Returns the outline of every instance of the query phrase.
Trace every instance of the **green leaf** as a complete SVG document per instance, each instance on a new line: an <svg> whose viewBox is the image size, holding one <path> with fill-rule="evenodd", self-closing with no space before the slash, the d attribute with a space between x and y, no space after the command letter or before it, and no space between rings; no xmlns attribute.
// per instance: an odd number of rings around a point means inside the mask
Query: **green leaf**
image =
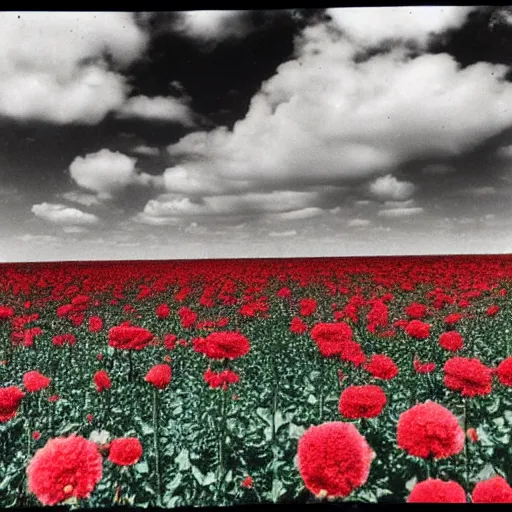
<svg viewBox="0 0 512 512"><path fill-rule="evenodd" d="M256 409L256 411L257 415L262 419L269 425L273 424L272 423L271 411L268 409L262 408L260 407Z"/></svg>
<svg viewBox="0 0 512 512"><path fill-rule="evenodd" d="M412 479L408 480L405 484L405 488L410 492L411 492L413 488L414 488L418 481L417 477L415 475Z"/></svg>
<svg viewBox="0 0 512 512"><path fill-rule="evenodd" d="M303 435L306 430L306 428L302 426L294 424L295 423L289 423L289 437L293 439L299 439Z"/></svg>
<svg viewBox="0 0 512 512"><path fill-rule="evenodd" d="M210 486L212 484L216 481L216 478L215 473L210 471L205 476L202 485L206 487L206 486ZM226 479L227 481L227 477L226 475Z"/></svg>
<svg viewBox="0 0 512 512"><path fill-rule="evenodd" d="M147 462L144 461L139 463L134 466L135 471L140 474L145 474L149 473L149 468Z"/></svg>
<svg viewBox="0 0 512 512"><path fill-rule="evenodd" d="M154 433L154 428L152 424L146 423L142 423L141 426L143 435L153 435Z"/></svg>
<svg viewBox="0 0 512 512"><path fill-rule="evenodd" d="M178 465L180 471L184 471L189 470L191 466L189 456L189 452L188 450L184 448L176 458L175 461Z"/></svg>
<svg viewBox="0 0 512 512"><path fill-rule="evenodd" d="M192 473L194 477L200 485L203 485L204 480L204 476L201 472L196 466L192 465L191 468Z"/></svg>
<svg viewBox="0 0 512 512"><path fill-rule="evenodd" d="M276 434L280 428L288 423L284 418L281 412L282 411L277 410L274 417L275 429Z"/></svg>
<svg viewBox="0 0 512 512"><path fill-rule="evenodd" d="M485 480L490 478L496 475L496 473L492 464L488 463L487 463L482 470L478 473L477 478L478 481Z"/></svg>
<svg viewBox="0 0 512 512"><path fill-rule="evenodd" d="M167 495L169 500L172 496L175 490L180 486L182 479L182 473L178 472L168 486L167 485L166 492L163 500L167 500Z"/></svg>
<svg viewBox="0 0 512 512"><path fill-rule="evenodd" d="M273 502L277 502L279 499L286 491L281 481L277 479L274 479L273 481L271 494L272 500Z"/></svg>
<svg viewBox="0 0 512 512"><path fill-rule="evenodd" d="M67 434L68 433L77 431L80 427L80 424L76 423L71 423L59 430L59 435Z"/></svg>

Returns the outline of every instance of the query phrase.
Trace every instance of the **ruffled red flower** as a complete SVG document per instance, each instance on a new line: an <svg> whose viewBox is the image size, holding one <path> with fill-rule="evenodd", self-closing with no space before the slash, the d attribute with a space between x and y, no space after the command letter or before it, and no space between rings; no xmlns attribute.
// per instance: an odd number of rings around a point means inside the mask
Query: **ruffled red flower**
<svg viewBox="0 0 512 512"><path fill-rule="evenodd" d="M500 310L500 307L496 305L490 305L486 311L486 315L489 317L495 316Z"/></svg>
<svg viewBox="0 0 512 512"><path fill-rule="evenodd" d="M339 411L344 417L349 419L368 418L373 418L381 414L387 402L386 394L381 387L374 385L366 385L358 386L352 385L344 390L340 396L339 407Z"/></svg>
<svg viewBox="0 0 512 512"><path fill-rule="evenodd" d="M307 324L299 317L294 317L291 322L290 327L289 329L291 333L298 334L302 334L306 332L307 332L308 328Z"/></svg>
<svg viewBox="0 0 512 512"><path fill-rule="evenodd" d="M36 371L29 371L24 374L23 379L23 385L28 392L37 392L48 387L52 380Z"/></svg>
<svg viewBox="0 0 512 512"><path fill-rule="evenodd" d="M428 324L419 320L412 320L406 325L405 330L406 334L411 337L417 339L423 340L428 338L430 334L430 324Z"/></svg>
<svg viewBox="0 0 512 512"><path fill-rule="evenodd" d="M178 313L180 317L181 324L183 328L190 328L193 326L197 319L197 313L196 313L187 307L182 307L178 312Z"/></svg>
<svg viewBox="0 0 512 512"><path fill-rule="evenodd" d="M353 334L352 330L348 324L341 322L337 323L319 323L314 326L311 331L311 336L317 345L322 356L326 357L330 357L341 354L344 345L352 341Z"/></svg>
<svg viewBox="0 0 512 512"><path fill-rule="evenodd" d="M467 429L466 434L467 438L473 443L478 442L479 438L476 429L471 427L472 428Z"/></svg>
<svg viewBox="0 0 512 512"><path fill-rule="evenodd" d="M96 316L93 316L89 318L89 327L88 325L89 332L95 333L96 332L100 332L103 328L103 321L100 317Z"/></svg>
<svg viewBox="0 0 512 512"><path fill-rule="evenodd" d="M223 332L214 332L210 334L205 338L198 338L194 340L194 351L202 353L207 357L211 359L235 359L245 356L250 350L250 343L247 337L238 332L225 331Z"/></svg>
<svg viewBox="0 0 512 512"><path fill-rule="evenodd" d="M225 391L229 385L238 383L240 379L238 374L231 370L227 369L220 372L215 372L209 368L204 372L204 381L208 384L210 388L217 388L222 387Z"/></svg>
<svg viewBox="0 0 512 512"><path fill-rule="evenodd" d="M121 466L130 466L137 463L142 456L143 452L142 446L138 438L131 437L129 438L120 438L112 440L109 447L109 454L108 459L115 464Z"/></svg>
<svg viewBox="0 0 512 512"><path fill-rule="evenodd" d="M251 476L247 476L241 483L241 487L245 488L250 489L253 487L253 479Z"/></svg>
<svg viewBox="0 0 512 512"><path fill-rule="evenodd" d="M340 422L330 422L317 426L312 426L300 438L298 446L298 465L300 474L307 489L316 496L337 497L346 497L367 481L374 453L364 437L359 432L353 424Z"/></svg>
<svg viewBox="0 0 512 512"><path fill-rule="evenodd" d="M466 494L461 485L454 481L443 481L439 479L434 479L430 478L417 484L416 484L408 498L406 503L467 503Z"/></svg>
<svg viewBox="0 0 512 512"><path fill-rule="evenodd" d="M435 402L428 401L425 403L416 405L400 415L397 430L397 442L399 447L413 456L424 458L433 457L437 459L446 458L461 452L464 446L465 435L457 419L452 412Z"/></svg>
<svg viewBox="0 0 512 512"><path fill-rule="evenodd" d="M109 331L108 337L109 345L117 349L140 350L144 349L147 345L155 336L145 328L127 325L122 325L120 326L112 327Z"/></svg>
<svg viewBox="0 0 512 512"><path fill-rule="evenodd" d="M340 357L343 361L352 363L357 367L361 366L367 361L367 357L364 353L360 344L352 340L347 340L342 346L340 352Z"/></svg>
<svg viewBox="0 0 512 512"><path fill-rule="evenodd" d="M15 312L13 308L9 306L0 306L0 320L7 320L14 316Z"/></svg>
<svg viewBox="0 0 512 512"><path fill-rule="evenodd" d="M459 350L463 348L464 342L462 336L456 331L449 331L441 334L439 340L439 345L444 349L450 351L455 351Z"/></svg>
<svg viewBox="0 0 512 512"><path fill-rule="evenodd" d="M166 304L160 304L156 309L156 314L159 319L165 319L169 317L170 313L170 309L168 305Z"/></svg>
<svg viewBox="0 0 512 512"><path fill-rule="evenodd" d="M150 369L146 375L144 380L159 389L163 389L167 388L171 381L172 373L171 367L166 364L157 364Z"/></svg>
<svg viewBox="0 0 512 512"><path fill-rule="evenodd" d="M166 350L173 350L176 346L177 336L173 334L166 334L164 338L164 346Z"/></svg>
<svg viewBox="0 0 512 512"><path fill-rule="evenodd" d="M415 303L413 303L408 306L407 306L405 310L405 314L410 318L414 319L418 319L420 320L424 318L427 312L427 306L423 304Z"/></svg>
<svg viewBox="0 0 512 512"><path fill-rule="evenodd" d="M391 358L385 355L373 355L370 360L365 366L365 369L373 376L380 379L386 380L390 380L394 378L399 372L398 366L394 362Z"/></svg>
<svg viewBox="0 0 512 512"><path fill-rule="evenodd" d="M477 483L473 491L472 496L473 503L512 503L512 488L503 477L499 476L494 477Z"/></svg>
<svg viewBox="0 0 512 512"><path fill-rule="evenodd" d="M508 386L512 386L512 357L508 357L502 361L498 366L496 372L499 380L503 385Z"/></svg>
<svg viewBox="0 0 512 512"><path fill-rule="evenodd" d="M80 499L88 498L90 494L102 477L102 458L95 443L75 434L68 437L59 437L48 441L45 446L37 451L27 467L28 485L28 490L35 495L42 504L52 506L74 497Z"/></svg>
<svg viewBox="0 0 512 512"><path fill-rule="evenodd" d="M93 379L96 386L96 391L98 392L102 392L106 390L111 388L111 380L106 371L104 370L100 370L95 373Z"/></svg>
<svg viewBox="0 0 512 512"><path fill-rule="evenodd" d="M415 356L413 363L414 368L417 374L426 374L431 373L435 370L436 366L436 363L431 362L423 363L418 360Z"/></svg>
<svg viewBox="0 0 512 512"><path fill-rule="evenodd" d="M462 396L470 397L487 395L491 393L492 389L492 370L484 365L479 359L473 358L453 357L446 362L444 366L444 383L447 388L452 390L461 392Z"/></svg>
<svg viewBox="0 0 512 512"><path fill-rule="evenodd" d="M53 336L53 344L56 346L63 346L67 344L73 346L76 344L76 339L75 335L71 334L61 334L63 335L59 335Z"/></svg>
<svg viewBox="0 0 512 512"><path fill-rule="evenodd" d="M291 290L289 288L285 287L282 287L276 294L276 296L280 298L290 298L292 294Z"/></svg>
<svg viewBox="0 0 512 512"><path fill-rule="evenodd" d="M450 325L452 325L458 323L463 317L463 315L459 313L453 313L451 314L446 316L444 320L445 324Z"/></svg>
<svg viewBox="0 0 512 512"><path fill-rule="evenodd" d="M16 386L8 386L10 387L0 388L0 423L6 422L11 419L15 417L19 406L25 394L21 389Z"/></svg>
<svg viewBox="0 0 512 512"><path fill-rule="evenodd" d="M300 315L303 316L310 316L316 311L317 307L317 301L314 299L306 298L299 300Z"/></svg>

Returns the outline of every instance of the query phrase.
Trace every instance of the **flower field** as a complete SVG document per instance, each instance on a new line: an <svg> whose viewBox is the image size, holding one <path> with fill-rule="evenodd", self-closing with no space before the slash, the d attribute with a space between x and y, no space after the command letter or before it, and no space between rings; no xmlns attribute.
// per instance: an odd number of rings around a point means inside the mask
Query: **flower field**
<svg viewBox="0 0 512 512"><path fill-rule="evenodd" d="M354 258L145 262L96 262L0 265L0 507L70 504L78 508L120 505L173 507L329 501L380 502L512 502L512 454L509 449L512 426L512 256L458 256L440 257Z"/></svg>

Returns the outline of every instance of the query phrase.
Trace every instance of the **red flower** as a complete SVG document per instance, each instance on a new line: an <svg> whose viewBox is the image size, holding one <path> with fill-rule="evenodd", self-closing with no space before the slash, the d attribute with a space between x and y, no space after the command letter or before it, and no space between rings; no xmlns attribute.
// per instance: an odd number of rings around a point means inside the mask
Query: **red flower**
<svg viewBox="0 0 512 512"><path fill-rule="evenodd" d="M120 466L130 466L137 463L142 456L143 452L142 446L138 438L130 437L132 438L120 438L112 440L110 444L108 460Z"/></svg>
<svg viewBox="0 0 512 512"><path fill-rule="evenodd" d="M197 313L186 307L182 307L178 312L178 313L180 317L181 324L183 328L190 328L193 326L197 319Z"/></svg>
<svg viewBox="0 0 512 512"><path fill-rule="evenodd" d="M73 346L76 344L76 337L72 334L61 334L63 335L58 335L54 336L52 341L55 346L63 346L66 344Z"/></svg>
<svg viewBox="0 0 512 512"><path fill-rule="evenodd" d="M512 357L508 357L501 362L498 366L496 372L499 380L503 385L508 386L512 386Z"/></svg>
<svg viewBox="0 0 512 512"><path fill-rule="evenodd" d="M366 440L352 424L340 422L329 422L318 426L312 426L300 438L298 446L298 461L299 471L307 489L316 496L335 497L346 497L355 489L363 485L367 480L374 454Z"/></svg>
<svg viewBox="0 0 512 512"><path fill-rule="evenodd" d="M59 395L53 395L49 397L48 398L48 402L54 403L58 401L60 399Z"/></svg>
<svg viewBox="0 0 512 512"><path fill-rule="evenodd" d="M429 363L421 363L415 356L413 364L415 371L419 374L426 374L430 373L434 371L436 367L436 363L431 362Z"/></svg>
<svg viewBox="0 0 512 512"><path fill-rule="evenodd" d="M423 319L425 316L427 312L427 307L423 304L415 303L413 303L408 306L407 306L405 310L405 314L410 318L415 319Z"/></svg>
<svg viewBox="0 0 512 512"><path fill-rule="evenodd" d="M397 442L399 447L414 456L425 458L432 456L437 459L446 458L461 452L464 446L464 433L461 428L456 417L446 408L434 402L429 401L425 403L416 405L400 415L397 430Z"/></svg>
<svg viewBox="0 0 512 512"><path fill-rule="evenodd" d="M36 441L40 439L41 437L41 433L38 431L34 431L32 434L32 439Z"/></svg>
<svg viewBox="0 0 512 512"><path fill-rule="evenodd" d="M103 321L100 317L96 316L93 316L89 318L89 328L88 326L89 332L95 333L93 332L100 332L103 328Z"/></svg>
<svg viewBox="0 0 512 512"><path fill-rule="evenodd" d="M90 493L102 477L102 458L95 443L80 436L72 435L66 438L62 437L49 440L44 447L37 451L27 467L28 485L28 490L35 495L42 504L53 506L72 497L80 499L88 498Z"/></svg>
<svg viewBox="0 0 512 512"><path fill-rule="evenodd" d="M211 359L234 359L239 358L247 354L250 349L250 342L245 336L238 332L223 331L225 332L215 332L210 334L205 338L198 338L194 340L194 350L203 354Z"/></svg>
<svg viewBox="0 0 512 512"><path fill-rule="evenodd" d="M11 387L0 388L0 423L6 422L16 416L17 410L22 400L25 395L21 389L16 386L9 386Z"/></svg>
<svg viewBox="0 0 512 512"><path fill-rule="evenodd" d="M386 394L381 387L374 385L366 385L358 386L352 385L344 390L341 395L339 403L339 412L345 417L349 419L368 418L373 418L380 415L387 402Z"/></svg>
<svg viewBox="0 0 512 512"><path fill-rule="evenodd" d="M466 434L467 438L473 443L478 442L479 439L478 434L475 428L469 428L468 430L467 428Z"/></svg>
<svg viewBox="0 0 512 512"><path fill-rule="evenodd" d="M23 384L25 388L28 392L37 392L48 387L52 381L49 378L36 371L30 371L25 373L23 377Z"/></svg>
<svg viewBox="0 0 512 512"><path fill-rule="evenodd" d="M484 481L478 482L475 487L472 494L472 499L473 503L512 503L512 488L502 476L496 476Z"/></svg>
<svg viewBox="0 0 512 512"><path fill-rule="evenodd" d="M444 349L450 351L456 351L461 349L464 345L462 336L456 331L449 331L441 334L439 340L439 345Z"/></svg>
<svg viewBox="0 0 512 512"><path fill-rule="evenodd" d="M94 419L94 415L92 414L88 414L86 417L86 419L88 423L92 423Z"/></svg>
<svg viewBox="0 0 512 512"><path fill-rule="evenodd" d="M286 287L282 287L276 294L276 296L280 298L287 298L291 297L292 294L290 289Z"/></svg>
<svg viewBox="0 0 512 512"><path fill-rule="evenodd" d="M164 338L164 345L165 349L169 350L173 350L176 346L177 336L173 334L166 334Z"/></svg>
<svg viewBox="0 0 512 512"><path fill-rule="evenodd" d="M490 305L486 311L486 315L489 317L495 316L499 311L500 309L500 307L496 305Z"/></svg>
<svg viewBox="0 0 512 512"><path fill-rule="evenodd" d="M169 317L170 313L170 309L168 305L166 304L160 304L156 309L156 314L159 319L165 319Z"/></svg>
<svg viewBox="0 0 512 512"><path fill-rule="evenodd" d="M100 370L95 373L93 379L96 386L96 391L98 392L102 392L106 390L111 388L111 380L105 370Z"/></svg>
<svg viewBox="0 0 512 512"><path fill-rule="evenodd" d="M348 324L341 322L337 323L319 323L315 325L311 331L311 336L317 345L322 356L326 357L330 357L341 354L343 346L352 340L353 335L352 330Z"/></svg>
<svg viewBox="0 0 512 512"><path fill-rule="evenodd" d="M310 316L316 311L317 307L317 301L314 299L304 298L299 301L300 313L301 316Z"/></svg>
<svg viewBox="0 0 512 512"><path fill-rule="evenodd" d="M110 328L108 336L109 345L117 349L142 350L153 339L154 335L146 329L134 326L128 326L118 326Z"/></svg>
<svg viewBox="0 0 512 512"><path fill-rule="evenodd" d="M417 484L416 484L408 498L406 503L467 503L466 494L461 485L454 481L443 481L439 479L434 479L430 478Z"/></svg>
<svg viewBox="0 0 512 512"><path fill-rule="evenodd" d="M463 315L459 313L453 313L447 316L446 316L444 320L445 324L451 325L456 323L460 321L463 317Z"/></svg>
<svg viewBox="0 0 512 512"><path fill-rule="evenodd" d="M487 395L491 393L492 387L492 371L476 358L453 357L446 362L444 366L444 383L446 387L452 390L461 392L462 396L470 397Z"/></svg>
<svg viewBox="0 0 512 512"><path fill-rule="evenodd" d="M411 337L418 339L427 339L430 334L430 325L419 320L412 320L406 325L405 330L406 334Z"/></svg>
<svg viewBox="0 0 512 512"><path fill-rule="evenodd" d="M217 388L222 387L225 391L229 385L238 383L240 379L237 373L231 370L227 369L221 372L215 372L208 368L204 374L204 381L208 384L210 388Z"/></svg>
<svg viewBox="0 0 512 512"><path fill-rule="evenodd" d="M340 353L340 357L343 361L350 362L358 367L365 363L367 359L360 345L356 341L348 340L342 345Z"/></svg>
<svg viewBox="0 0 512 512"><path fill-rule="evenodd" d="M253 479L251 476L247 476L241 483L241 487L245 488L250 489L253 487Z"/></svg>
<svg viewBox="0 0 512 512"><path fill-rule="evenodd" d="M298 334L302 334L306 332L307 332L308 328L307 324L299 317L294 317L291 322L290 327L289 329L291 333Z"/></svg>
<svg viewBox="0 0 512 512"><path fill-rule="evenodd" d="M150 369L145 377L145 381L160 389L166 389L170 383L172 375L172 371L170 366L166 364L157 364Z"/></svg>
<svg viewBox="0 0 512 512"><path fill-rule="evenodd" d="M9 306L0 306L0 320L6 320L14 316L15 312L13 308Z"/></svg>
<svg viewBox="0 0 512 512"><path fill-rule="evenodd" d="M391 358L385 355L373 355L370 360L365 366L366 370L374 376L374 377L385 380L390 380L394 378L399 372L398 366L394 362Z"/></svg>

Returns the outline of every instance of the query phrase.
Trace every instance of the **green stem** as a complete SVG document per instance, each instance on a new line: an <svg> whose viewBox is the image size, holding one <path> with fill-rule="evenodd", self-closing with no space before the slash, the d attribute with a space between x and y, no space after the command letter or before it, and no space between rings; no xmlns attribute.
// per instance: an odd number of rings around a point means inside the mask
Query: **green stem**
<svg viewBox="0 0 512 512"><path fill-rule="evenodd" d="M465 440L464 445L465 472L466 492L469 492L469 467L470 463L469 458L469 452L467 435L468 419L467 421L468 415L468 409L467 398L463 398L464 412L464 427L463 425L464 432L464 436Z"/></svg>
<svg viewBox="0 0 512 512"><path fill-rule="evenodd" d="M162 499L162 481L160 463L159 431L158 426L159 415L158 392L155 387L153 390L153 418L154 440L155 464L156 473L157 479L157 506L161 507Z"/></svg>
<svg viewBox="0 0 512 512"><path fill-rule="evenodd" d="M128 351L129 365L129 382L133 382L134 379L133 370L132 351L130 350Z"/></svg>
<svg viewBox="0 0 512 512"><path fill-rule="evenodd" d="M218 436L218 468L216 496L215 503L219 503L220 492L225 472L225 448L226 420L226 395L227 391L220 389L221 396L220 403L220 415L221 421Z"/></svg>
<svg viewBox="0 0 512 512"><path fill-rule="evenodd" d="M276 419L276 415L278 408L278 396L279 384L277 380L277 368L274 367L274 382L273 395L272 418L272 454L273 458L272 463L272 470L273 480L272 485L274 485L274 481L277 480L277 459L278 453L277 438Z"/></svg>

